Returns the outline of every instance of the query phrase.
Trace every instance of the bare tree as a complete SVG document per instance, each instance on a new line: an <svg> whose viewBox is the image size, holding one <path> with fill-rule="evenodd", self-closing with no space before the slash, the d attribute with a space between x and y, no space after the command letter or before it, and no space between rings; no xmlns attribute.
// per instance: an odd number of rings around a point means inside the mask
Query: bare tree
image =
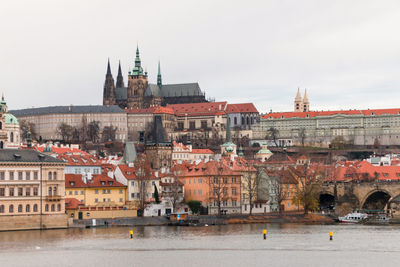
<svg viewBox="0 0 400 267"><path fill-rule="evenodd" d="M24 140L28 137L28 133L30 130L31 134L31 138L33 139L37 139L36 127L35 123L24 120L20 120L19 122L20 126L20 130L22 139Z"/></svg>
<svg viewBox="0 0 400 267"><path fill-rule="evenodd" d="M250 214L251 216L254 204L254 202L257 200L259 184L260 179L256 172L256 169L247 162L244 163L244 168L242 174L241 182L243 187L242 189L242 193L246 198L248 201L250 209Z"/></svg>
<svg viewBox="0 0 400 267"><path fill-rule="evenodd" d="M299 135L301 142L303 148L305 146L306 132L305 128L301 128L299 131Z"/></svg>
<svg viewBox="0 0 400 267"><path fill-rule="evenodd" d="M287 180L284 176L284 172L281 172L281 173L271 178L273 178L271 183L272 189L274 195L275 201L277 204L279 212L282 212L282 202L287 199L289 198L289 185Z"/></svg>
<svg viewBox="0 0 400 267"><path fill-rule="evenodd" d="M276 147L278 147L277 140L279 134L279 130L273 127L272 126L269 130L268 128L266 139L268 140L272 140L275 144Z"/></svg>
<svg viewBox="0 0 400 267"><path fill-rule="evenodd" d="M216 168L211 172L208 180L209 186L209 190L210 194L209 195L210 203L214 202L214 206L217 206L218 215L222 215L222 210L223 202L228 200L229 195L229 191L228 193L229 185L227 185L231 182L226 173L226 169L223 168L223 163L219 162L215 162Z"/></svg>
<svg viewBox="0 0 400 267"><path fill-rule="evenodd" d="M310 167L309 163L305 163L302 167L295 175L298 179L298 186L297 184L295 195L292 200L294 204L303 206L305 212L316 210L319 206L319 202L318 193L326 174L319 169L315 169L312 173L309 168Z"/></svg>
<svg viewBox="0 0 400 267"><path fill-rule="evenodd" d="M102 134L102 138L104 142L111 141L115 141L116 137L116 135L117 127L113 127L112 125L110 126L105 126L103 129Z"/></svg>
<svg viewBox="0 0 400 267"><path fill-rule="evenodd" d="M83 143L87 141L88 139L88 133L89 129L88 126L86 114L82 116L81 125L79 130L79 134L80 138L79 138Z"/></svg>
<svg viewBox="0 0 400 267"><path fill-rule="evenodd" d="M138 185L139 193L138 197L139 199L138 205L138 209L142 211L143 212L146 207L146 201L147 189L149 188L150 182L151 173L152 173L150 165L146 157L138 157L134 163L136 180Z"/></svg>
<svg viewBox="0 0 400 267"><path fill-rule="evenodd" d="M63 122L57 127L57 132L61 137L64 142L70 142L72 137L73 131L73 127Z"/></svg>
<svg viewBox="0 0 400 267"><path fill-rule="evenodd" d="M88 136L90 140L94 143L98 142L99 138L100 130L100 122L98 121L91 121L88 125Z"/></svg>

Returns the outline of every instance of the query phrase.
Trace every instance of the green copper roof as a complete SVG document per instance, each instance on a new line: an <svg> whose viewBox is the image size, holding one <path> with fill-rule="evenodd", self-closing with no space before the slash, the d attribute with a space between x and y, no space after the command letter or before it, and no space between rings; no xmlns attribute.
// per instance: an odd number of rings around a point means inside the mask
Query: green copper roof
<svg viewBox="0 0 400 267"><path fill-rule="evenodd" d="M265 148L260 149L257 153L258 154L272 154L272 153L269 149Z"/></svg>
<svg viewBox="0 0 400 267"><path fill-rule="evenodd" d="M5 114L5 123L8 124L19 124L18 119L13 115L9 113Z"/></svg>

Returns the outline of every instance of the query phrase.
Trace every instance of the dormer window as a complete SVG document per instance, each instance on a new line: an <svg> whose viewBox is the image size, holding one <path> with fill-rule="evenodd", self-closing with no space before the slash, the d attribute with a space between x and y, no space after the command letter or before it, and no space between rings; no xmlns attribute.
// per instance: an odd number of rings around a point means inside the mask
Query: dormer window
<svg viewBox="0 0 400 267"><path fill-rule="evenodd" d="M375 115L375 113L373 112L371 112L371 115Z"/></svg>
<svg viewBox="0 0 400 267"><path fill-rule="evenodd" d="M127 175L130 175L132 173L129 171L128 170Z"/></svg>
<svg viewBox="0 0 400 267"><path fill-rule="evenodd" d="M281 117L282 119L285 118L283 114Z"/></svg>
<svg viewBox="0 0 400 267"><path fill-rule="evenodd" d="M309 118L309 114L307 114L306 117Z"/></svg>
<svg viewBox="0 0 400 267"><path fill-rule="evenodd" d="M75 182L71 181L70 184L70 186L74 186L75 184Z"/></svg>
<svg viewBox="0 0 400 267"><path fill-rule="evenodd" d="M109 180L108 185L113 185L113 181L110 181Z"/></svg>
<svg viewBox="0 0 400 267"><path fill-rule="evenodd" d="M105 181L101 181L101 185L105 185Z"/></svg>

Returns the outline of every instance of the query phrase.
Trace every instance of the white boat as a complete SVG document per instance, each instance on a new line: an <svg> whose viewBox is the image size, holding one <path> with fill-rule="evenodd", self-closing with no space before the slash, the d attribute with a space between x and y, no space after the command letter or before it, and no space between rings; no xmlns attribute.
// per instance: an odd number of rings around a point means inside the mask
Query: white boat
<svg viewBox="0 0 400 267"><path fill-rule="evenodd" d="M350 213L342 217L338 217L339 222L348 223L358 223L362 221L363 221L368 218L368 215L366 213L354 212L352 213Z"/></svg>

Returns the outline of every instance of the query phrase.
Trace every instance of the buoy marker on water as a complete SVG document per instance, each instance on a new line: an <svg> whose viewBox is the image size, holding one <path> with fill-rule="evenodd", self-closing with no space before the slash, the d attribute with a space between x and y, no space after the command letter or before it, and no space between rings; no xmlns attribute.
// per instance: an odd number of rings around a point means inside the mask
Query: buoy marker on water
<svg viewBox="0 0 400 267"><path fill-rule="evenodd" d="M131 240L133 237L133 230L131 230L129 232Z"/></svg>
<svg viewBox="0 0 400 267"><path fill-rule="evenodd" d="M330 241L334 240L333 239L333 232L329 232Z"/></svg>
<svg viewBox="0 0 400 267"><path fill-rule="evenodd" d="M264 240L266 240L267 230L265 229L263 229L263 236Z"/></svg>

